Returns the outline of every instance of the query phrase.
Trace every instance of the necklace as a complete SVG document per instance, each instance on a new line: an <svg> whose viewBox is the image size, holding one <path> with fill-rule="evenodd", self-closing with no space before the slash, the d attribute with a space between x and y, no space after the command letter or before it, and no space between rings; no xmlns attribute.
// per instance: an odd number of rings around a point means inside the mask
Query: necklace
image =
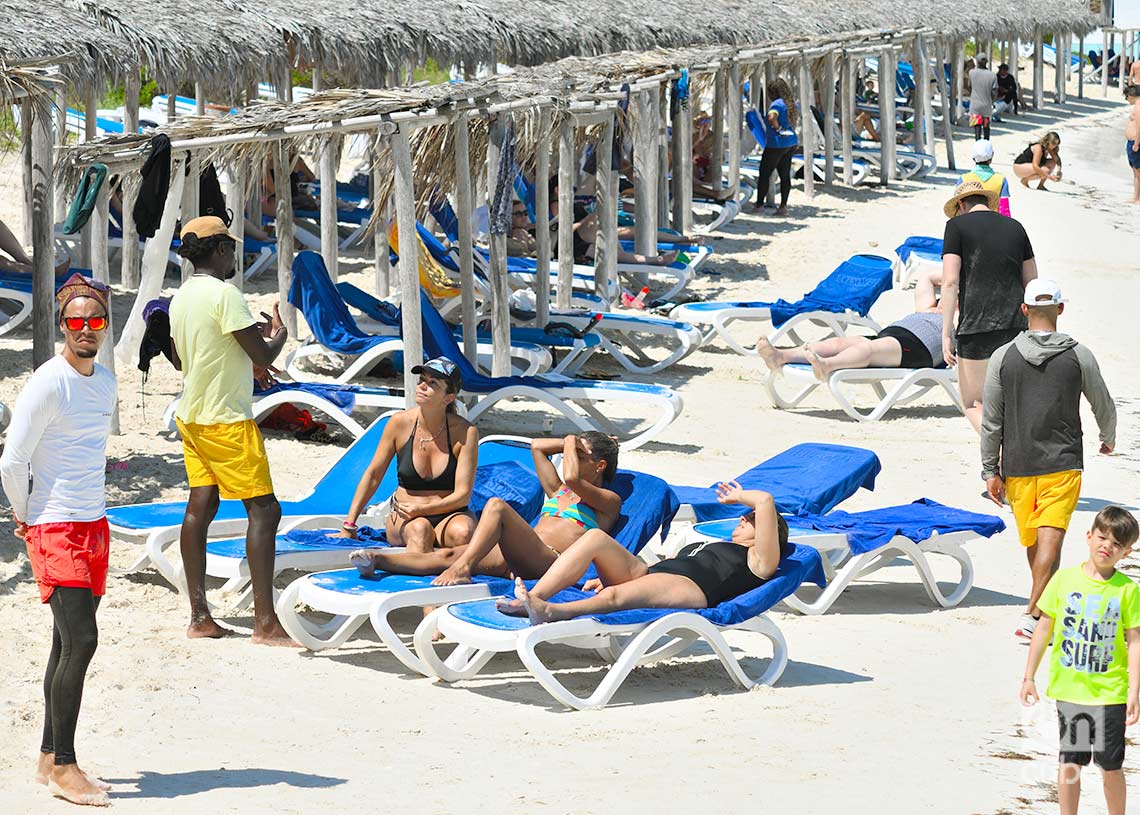
<svg viewBox="0 0 1140 815"><path fill-rule="evenodd" d="M422 450L426 448L427 444L431 442L443 432L447 425L446 417L442 426L433 434L429 436L421 436L417 439L419 447Z"/></svg>

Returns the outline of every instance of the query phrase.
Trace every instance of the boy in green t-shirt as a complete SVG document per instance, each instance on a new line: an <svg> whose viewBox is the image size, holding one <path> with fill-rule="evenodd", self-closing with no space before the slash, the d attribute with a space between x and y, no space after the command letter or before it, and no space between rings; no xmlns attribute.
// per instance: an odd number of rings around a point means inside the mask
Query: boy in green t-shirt
<svg viewBox="0 0 1140 815"><path fill-rule="evenodd" d="M1114 567L1130 551L1140 534L1136 518L1118 506L1107 506L1098 513L1087 536L1090 557L1081 566L1059 570L1048 583L1037 605L1042 615L1032 638L1020 697L1023 705L1034 705L1040 698L1033 678L1050 641L1054 636L1048 693L1056 702L1060 735L1058 792L1061 815L1076 815L1080 799L1080 770L1092 760L1102 769L1108 815L1125 815L1126 785L1122 768L1125 750L1125 728L1140 719L1140 586Z"/></svg>

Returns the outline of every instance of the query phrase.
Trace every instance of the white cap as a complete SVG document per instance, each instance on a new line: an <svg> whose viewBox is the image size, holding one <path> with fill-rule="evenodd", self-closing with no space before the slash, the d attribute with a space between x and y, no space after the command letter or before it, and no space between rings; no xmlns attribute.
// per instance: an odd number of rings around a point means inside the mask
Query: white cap
<svg viewBox="0 0 1140 815"><path fill-rule="evenodd" d="M972 155L973 161L976 163L991 161L994 156L994 152L992 144L989 140L984 139L975 141L973 146Z"/></svg>
<svg viewBox="0 0 1140 815"><path fill-rule="evenodd" d="M1031 307L1043 307L1056 305L1066 302L1061 293L1059 285L1053 280L1037 278L1030 281L1024 291L1024 303Z"/></svg>

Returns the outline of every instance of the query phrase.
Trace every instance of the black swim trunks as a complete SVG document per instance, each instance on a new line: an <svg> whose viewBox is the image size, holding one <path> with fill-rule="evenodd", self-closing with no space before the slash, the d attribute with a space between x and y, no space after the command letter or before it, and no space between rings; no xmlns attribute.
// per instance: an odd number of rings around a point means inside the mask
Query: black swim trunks
<svg viewBox="0 0 1140 815"><path fill-rule="evenodd" d="M1024 331L1020 328L1012 328L969 334L958 334L956 338L957 356L968 360L988 360L996 349L1010 342Z"/></svg>
<svg viewBox="0 0 1140 815"><path fill-rule="evenodd" d="M1085 705L1056 701L1060 741L1059 763L1086 766L1092 761L1105 772L1122 769L1125 752L1125 730L1126 704L1100 705Z"/></svg>
<svg viewBox="0 0 1140 815"><path fill-rule="evenodd" d="M882 329L876 338L893 338L901 345L902 353L899 368L915 369L935 367L934 361L928 348L914 333L907 329L896 325L889 325Z"/></svg>

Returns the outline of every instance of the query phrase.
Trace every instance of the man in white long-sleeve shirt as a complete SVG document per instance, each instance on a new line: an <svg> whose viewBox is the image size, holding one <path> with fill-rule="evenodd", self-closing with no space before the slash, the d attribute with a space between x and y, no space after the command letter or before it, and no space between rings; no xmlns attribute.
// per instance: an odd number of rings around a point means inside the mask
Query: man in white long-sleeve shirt
<svg viewBox="0 0 1140 815"><path fill-rule="evenodd" d="M107 805L106 785L78 768L74 740L86 671L97 645L96 609L105 590L109 550L109 532L105 512L105 449L116 399L116 378L94 360L107 331L110 291L103 283L73 274L57 294L64 349L32 374L16 402L0 465L0 478L15 515L16 535L24 540L43 604L50 604L54 624L52 646L44 681L45 719L36 779L56 795L79 804Z"/></svg>

